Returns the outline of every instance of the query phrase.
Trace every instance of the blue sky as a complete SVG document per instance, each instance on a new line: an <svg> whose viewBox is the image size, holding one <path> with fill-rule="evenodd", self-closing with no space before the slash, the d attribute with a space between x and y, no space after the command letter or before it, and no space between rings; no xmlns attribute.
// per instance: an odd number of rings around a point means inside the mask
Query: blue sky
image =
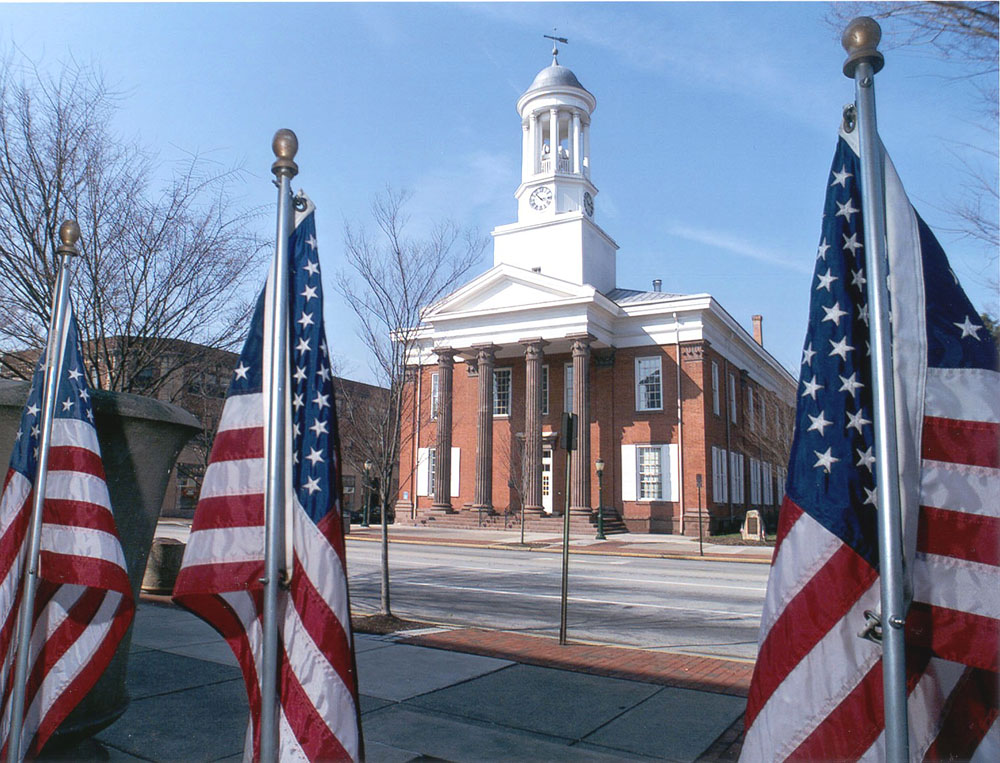
<svg viewBox="0 0 1000 763"><path fill-rule="evenodd" d="M315 200L327 301L327 331L346 377L371 379L364 347L354 336L354 318L338 303L332 281L342 265L343 222L365 223L369 201L387 185L412 191L413 231L445 216L487 232L513 220L520 169L520 127L514 101L550 59L547 32L570 38L559 58L598 99L592 127L592 178L599 190L596 219L619 244L618 280L621 287L647 289L660 277L666 292L711 293L744 326L757 311L764 316L765 347L797 375L827 175L843 105L853 100L853 83L843 76L839 33L825 23L825 3L675 3L52 4L2 5L0 48L17 47L48 68L69 57L101 67L108 80L127 92L116 126L170 160L197 151L222 164L243 163L248 172L242 203L273 206L270 139L277 127L292 127L300 139L296 184ZM980 114L980 100L969 84L924 50L886 50L887 64L876 80L880 131L914 204L941 237L957 273L978 308L997 310L986 249L943 229L955 226L944 210L962 194L962 157L996 175L996 163L979 152L997 144L996 126ZM274 235L270 210L258 220L261 236ZM478 272L493 263L490 249Z"/></svg>

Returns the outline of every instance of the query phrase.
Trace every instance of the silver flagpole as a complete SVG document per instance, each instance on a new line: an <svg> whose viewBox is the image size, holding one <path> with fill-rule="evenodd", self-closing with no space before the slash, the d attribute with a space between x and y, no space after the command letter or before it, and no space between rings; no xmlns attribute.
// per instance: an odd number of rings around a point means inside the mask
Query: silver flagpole
<svg viewBox="0 0 1000 763"><path fill-rule="evenodd" d="M32 497L32 510L28 533L29 543L25 562L26 570L18 619L17 648L13 685L7 760L11 763L22 760L22 731L34 605L38 583L38 566L53 417L56 409L60 373L63 364L66 336L65 327L69 302L69 258L78 254L76 244L80 237L80 229L75 221L64 221L59 230L61 243L55 252L59 257L59 268L56 282L45 362L38 459Z"/></svg>
<svg viewBox="0 0 1000 763"><path fill-rule="evenodd" d="M883 55L876 49L881 37L880 25L868 16L851 20L843 35L842 44L848 54L843 73L855 80L861 168L862 209L865 228L864 237L869 275L867 283L870 328L874 409L880 573L886 760L902 762L908 761L908 729L904 629L906 611L898 462L897 458L894 377L891 344L890 308L887 279L888 271L883 153L877 130L874 85L874 76L884 65ZM899 302L903 295L897 295L896 309L901 309Z"/></svg>
<svg viewBox="0 0 1000 763"><path fill-rule="evenodd" d="M291 130L283 129L275 133L271 147L277 160L271 165L278 189L276 247L271 280L271 300L268 313L271 355L263 360L270 370L268 390L268 424L266 450L265 516L266 520L263 630L262 639L261 715L260 726L261 741L260 760L265 763L277 760L278 601L279 589L289 571L285 567L285 481L287 412L284 405L288 376L288 245L293 226L293 204L290 183L299 170L294 160L298 148L297 138Z"/></svg>

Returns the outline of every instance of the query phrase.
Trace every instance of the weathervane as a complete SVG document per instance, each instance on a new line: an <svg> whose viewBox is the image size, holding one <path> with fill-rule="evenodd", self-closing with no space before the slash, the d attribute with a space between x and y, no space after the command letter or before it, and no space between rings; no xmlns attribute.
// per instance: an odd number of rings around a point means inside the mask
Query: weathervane
<svg viewBox="0 0 1000 763"><path fill-rule="evenodd" d="M567 38L547 34L542 36L553 41L552 53L553 59L553 65L558 65L557 57L558 53L557 42L565 44L569 42ZM556 28L554 27L552 32L556 32Z"/></svg>

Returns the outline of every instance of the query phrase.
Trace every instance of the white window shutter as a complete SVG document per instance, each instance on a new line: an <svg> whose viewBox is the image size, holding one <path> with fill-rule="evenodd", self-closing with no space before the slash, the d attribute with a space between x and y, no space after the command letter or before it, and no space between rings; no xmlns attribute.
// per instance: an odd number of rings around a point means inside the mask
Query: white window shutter
<svg viewBox="0 0 1000 763"><path fill-rule="evenodd" d="M721 502L719 486L719 464L718 449L716 446L712 446L711 450L712 454L712 502Z"/></svg>
<svg viewBox="0 0 1000 763"><path fill-rule="evenodd" d="M725 502L729 499L728 488L728 464L726 450L720 448L720 462L722 470L722 475L721 480L722 494L721 501Z"/></svg>
<svg viewBox="0 0 1000 763"><path fill-rule="evenodd" d="M460 448L454 446L451 450L451 472L450 493L453 498L460 494Z"/></svg>
<svg viewBox="0 0 1000 763"><path fill-rule="evenodd" d="M428 470L428 448L418 448L417 473L417 496L427 496L429 483Z"/></svg>
<svg viewBox="0 0 1000 763"><path fill-rule="evenodd" d="M727 501L728 497L728 465L727 450L720 448L713 447L713 500L717 503L723 503Z"/></svg>
<svg viewBox="0 0 1000 763"><path fill-rule="evenodd" d="M738 454L739 485L739 503L745 503L745 463L746 457L742 454Z"/></svg>
<svg viewBox="0 0 1000 763"><path fill-rule="evenodd" d="M622 444L622 501L633 501L637 500L637 493L636 478L637 474L636 445Z"/></svg>
<svg viewBox="0 0 1000 763"><path fill-rule="evenodd" d="M679 501L679 479L678 446L674 444L666 444L661 446L661 499L674 502Z"/></svg>

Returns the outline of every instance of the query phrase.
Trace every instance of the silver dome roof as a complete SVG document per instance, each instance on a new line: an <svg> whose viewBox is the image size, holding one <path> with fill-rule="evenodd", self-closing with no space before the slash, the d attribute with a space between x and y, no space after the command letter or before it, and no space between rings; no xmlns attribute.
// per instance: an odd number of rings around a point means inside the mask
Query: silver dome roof
<svg viewBox="0 0 1000 763"><path fill-rule="evenodd" d="M569 69L560 65L555 63L543 69L538 73L529 87L525 92L531 92L536 90L553 87L571 87L586 91L573 72Z"/></svg>

